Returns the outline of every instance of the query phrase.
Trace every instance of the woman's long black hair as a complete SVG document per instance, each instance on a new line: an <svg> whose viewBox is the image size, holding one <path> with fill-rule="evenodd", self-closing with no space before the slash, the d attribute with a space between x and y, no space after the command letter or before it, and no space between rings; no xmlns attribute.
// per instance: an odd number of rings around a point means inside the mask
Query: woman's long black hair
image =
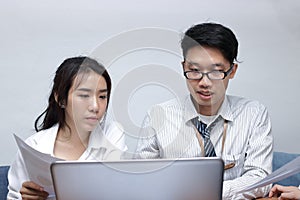
<svg viewBox="0 0 300 200"><path fill-rule="evenodd" d="M74 57L64 60L62 64L58 68L55 74L52 90L49 97L48 101L48 105L45 111L39 115L35 121L34 125L36 132L46 129L50 128L54 125L58 123L60 128L67 126L65 119L65 112L64 107L67 103L69 91L72 85L74 80L78 73L87 73L91 70L104 77L107 85L107 106L108 106L111 90L111 80L109 75L107 71L104 66L100 64L95 60L88 57L81 56L79 57ZM43 122L39 124L40 119L44 116Z"/></svg>

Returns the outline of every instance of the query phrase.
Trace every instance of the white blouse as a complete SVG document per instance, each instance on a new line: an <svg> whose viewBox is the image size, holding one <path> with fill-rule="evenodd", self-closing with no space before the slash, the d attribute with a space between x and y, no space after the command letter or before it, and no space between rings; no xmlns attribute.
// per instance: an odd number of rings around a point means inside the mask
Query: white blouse
<svg viewBox="0 0 300 200"><path fill-rule="evenodd" d="M127 146L125 144L125 137L123 129L121 125L116 122L112 122L108 123L105 123L105 126L98 125L95 130L91 133L88 146L85 151L78 160L80 161L89 160L120 160L123 152L127 150ZM29 180L23 158L18 150L16 157L9 170L8 175L8 179L9 183L8 190L9 190L7 198L10 199L21 199L21 195L19 192L22 186L22 183ZM35 149L43 153L49 154L53 156L55 142L58 131L58 123L56 125L46 130L39 131L25 140L26 143Z"/></svg>

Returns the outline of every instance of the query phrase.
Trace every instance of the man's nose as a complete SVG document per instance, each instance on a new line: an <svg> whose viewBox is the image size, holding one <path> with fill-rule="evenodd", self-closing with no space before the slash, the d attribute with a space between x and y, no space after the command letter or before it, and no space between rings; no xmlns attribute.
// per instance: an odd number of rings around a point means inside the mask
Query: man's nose
<svg viewBox="0 0 300 200"><path fill-rule="evenodd" d="M199 86L206 87L210 86L212 82L211 81L208 77L208 74L204 73L203 72L202 77L199 81Z"/></svg>

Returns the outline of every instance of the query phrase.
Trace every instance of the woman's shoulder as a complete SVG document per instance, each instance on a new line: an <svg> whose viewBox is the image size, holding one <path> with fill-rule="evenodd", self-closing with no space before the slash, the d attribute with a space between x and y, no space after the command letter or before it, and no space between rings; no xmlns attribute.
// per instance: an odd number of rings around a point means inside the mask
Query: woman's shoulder
<svg viewBox="0 0 300 200"><path fill-rule="evenodd" d="M56 138L57 131L58 129L58 125L54 125L54 126L48 129L42 130L35 133L26 139L25 142L31 146L37 145L41 143L48 143L51 139Z"/></svg>

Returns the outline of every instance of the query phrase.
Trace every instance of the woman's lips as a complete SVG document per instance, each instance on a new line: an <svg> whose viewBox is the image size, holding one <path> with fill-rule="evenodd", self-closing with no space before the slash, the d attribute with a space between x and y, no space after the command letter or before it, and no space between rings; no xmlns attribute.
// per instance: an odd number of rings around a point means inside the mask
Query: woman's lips
<svg viewBox="0 0 300 200"><path fill-rule="evenodd" d="M87 117L86 119L91 122L95 122L94 123L98 121L98 118L96 117Z"/></svg>

